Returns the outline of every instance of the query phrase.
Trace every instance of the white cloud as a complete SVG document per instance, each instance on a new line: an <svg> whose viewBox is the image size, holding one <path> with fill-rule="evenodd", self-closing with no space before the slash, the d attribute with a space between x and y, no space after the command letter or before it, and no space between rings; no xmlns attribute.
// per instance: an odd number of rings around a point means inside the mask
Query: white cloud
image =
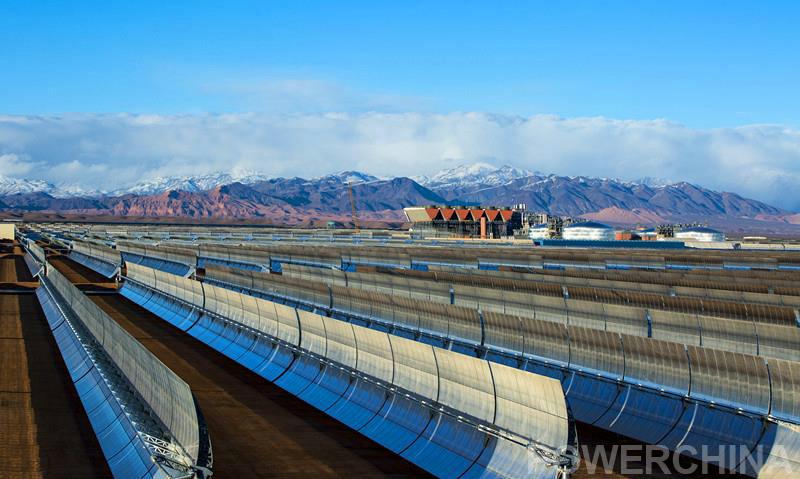
<svg viewBox="0 0 800 479"><path fill-rule="evenodd" d="M16 154L0 154L0 176L21 177L30 174L37 165L32 161L23 158Z"/></svg>
<svg viewBox="0 0 800 479"><path fill-rule="evenodd" d="M663 120L629 121L600 118L563 119L551 116L516 117L478 113L427 114L415 113L312 114L280 115L247 113L215 115L69 115L57 117L25 116L0 116L0 174L42 179L57 183L75 183L86 188L110 189L155 176L209 173L216 170L251 169L275 176L314 176L342 169L360 169L376 175L422 175L460 163L483 161L566 175L584 175L634 179L647 176L689 181L720 190L733 191L791 209L800 209L800 197L795 191L800 181L800 130L773 125L755 125L732 128L699 130Z"/></svg>

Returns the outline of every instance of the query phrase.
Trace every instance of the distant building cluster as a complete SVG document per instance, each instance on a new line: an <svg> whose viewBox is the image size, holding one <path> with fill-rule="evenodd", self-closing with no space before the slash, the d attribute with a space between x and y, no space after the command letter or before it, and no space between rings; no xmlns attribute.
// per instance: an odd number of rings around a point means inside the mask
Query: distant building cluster
<svg viewBox="0 0 800 479"><path fill-rule="evenodd" d="M555 216L544 213L525 213L524 218L524 223L526 230L522 234L533 240L541 240L554 239L584 241L641 241L674 240L698 242L721 242L726 240L723 232L705 226L693 225L661 225L650 228L641 227L632 229L617 229L603 223L576 218Z"/></svg>
<svg viewBox="0 0 800 479"><path fill-rule="evenodd" d="M524 204L511 207L460 206L428 205L404 208L404 213L410 225L410 232L426 237L471 238L495 239L508 237L527 238L534 240L595 241L655 241L720 242L726 241L724 233L706 226L693 224L669 224L629 229L620 229L595 221L578 218L557 216L546 213L526 211Z"/></svg>

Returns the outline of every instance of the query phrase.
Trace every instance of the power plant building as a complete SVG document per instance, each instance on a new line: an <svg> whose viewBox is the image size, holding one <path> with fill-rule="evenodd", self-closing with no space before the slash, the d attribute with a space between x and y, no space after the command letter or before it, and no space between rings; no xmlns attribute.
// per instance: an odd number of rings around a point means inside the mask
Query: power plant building
<svg viewBox="0 0 800 479"><path fill-rule="evenodd" d="M478 207L423 206L425 207L410 207L404 208L404 212L413 233L418 233L430 237L492 238L501 238L512 236L514 232L522 227L522 212L509 208Z"/></svg>
<svg viewBox="0 0 800 479"><path fill-rule="evenodd" d="M609 226L601 223L590 221L578 223L563 227L562 238L565 240L602 241L615 241L615 230Z"/></svg>

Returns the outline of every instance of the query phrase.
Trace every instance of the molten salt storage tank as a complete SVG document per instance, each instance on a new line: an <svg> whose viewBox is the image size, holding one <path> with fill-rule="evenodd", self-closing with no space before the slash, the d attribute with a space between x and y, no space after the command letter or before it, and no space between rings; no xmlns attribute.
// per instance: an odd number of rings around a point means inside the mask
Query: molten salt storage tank
<svg viewBox="0 0 800 479"><path fill-rule="evenodd" d="M613 228L607 225L601 223L590 221L570 225L563 228L562 238L565 240L580 240L603 241L615 241L615 232Z"/></svg>
<svg viewBox="0 0 800 479"><path fill-rule="evenodd" d="M709 242L721 242L725 241L725 236L723 232L707 227L689 227L676 232L675 231L674 238L679 239L692 241Z"/></svg>

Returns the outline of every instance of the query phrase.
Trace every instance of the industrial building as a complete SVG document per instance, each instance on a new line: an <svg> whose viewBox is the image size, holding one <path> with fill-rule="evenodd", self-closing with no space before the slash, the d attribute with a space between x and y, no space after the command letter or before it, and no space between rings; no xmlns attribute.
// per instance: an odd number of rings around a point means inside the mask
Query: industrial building
<svg viewBox="0 0 800 479"><path fill-rule="evenodd" d="M543 223L543 224L530 225L529 228L528 237L533 240L542 239L549 239L551 236L551 229L548 224Z"/></svg>
<svg viewBox="0 0 800 479"><path fill-rule="evenodd" d="M603 241L615 241L615 230L611 227L601 223L590 221L580 223L573 224L563 228L562 236L564 240L580 240Z"/></svg>
<svg viewBox="0 0 800 479"><path fill-rule="evenodd" d="M516 209L491 207L471 206L432 206L408 207L403 209L412 232L428 237L486 238L503 238L514 235L514 231L522 227L522 212Z"/></svg>
<svg viewBox="0 0 800 479"><path fill-rule="evenodd" d="M580 219L566 216L558 216L543 212L537 212L523 211L523 222L528 230L546 225L547 231L547 236L539 237L542 231L535 233L532 237L530 231L525 232L530 239L540 239L561 238L563 229L565 227L575 223L582 222Z"/></svg>
<svg viewBox="0 0 800 479"><path fill-rule="evenodd" d="M615 232L615 240L620 241L625 241L640 240L641 238L636 232L628 230L619 230Z"/></svg>
<svg viewBox="0 0 800 479"><path fill-rule="evenodd" d="M12 223L8 223L4 222L0 224L0 240L13 240L15 236L15 225Z"/></svg>
<svg viewBox="0 0 800 479"><path fill-rule="evenodd" d="M655 241L659 239L659 234L657 228L647 228L645 229L640 229L635 231L636 235L638 235L641 240L646 241Z"/></svg>
<svg viewBox="0 0 800 479"><path fill-rule="evenodd" d="M674 236L676 239L702 242L721 242L725 241L725 236L723 232L711 228L700 226L695 226L687 228L674 232Z"/></svg>

